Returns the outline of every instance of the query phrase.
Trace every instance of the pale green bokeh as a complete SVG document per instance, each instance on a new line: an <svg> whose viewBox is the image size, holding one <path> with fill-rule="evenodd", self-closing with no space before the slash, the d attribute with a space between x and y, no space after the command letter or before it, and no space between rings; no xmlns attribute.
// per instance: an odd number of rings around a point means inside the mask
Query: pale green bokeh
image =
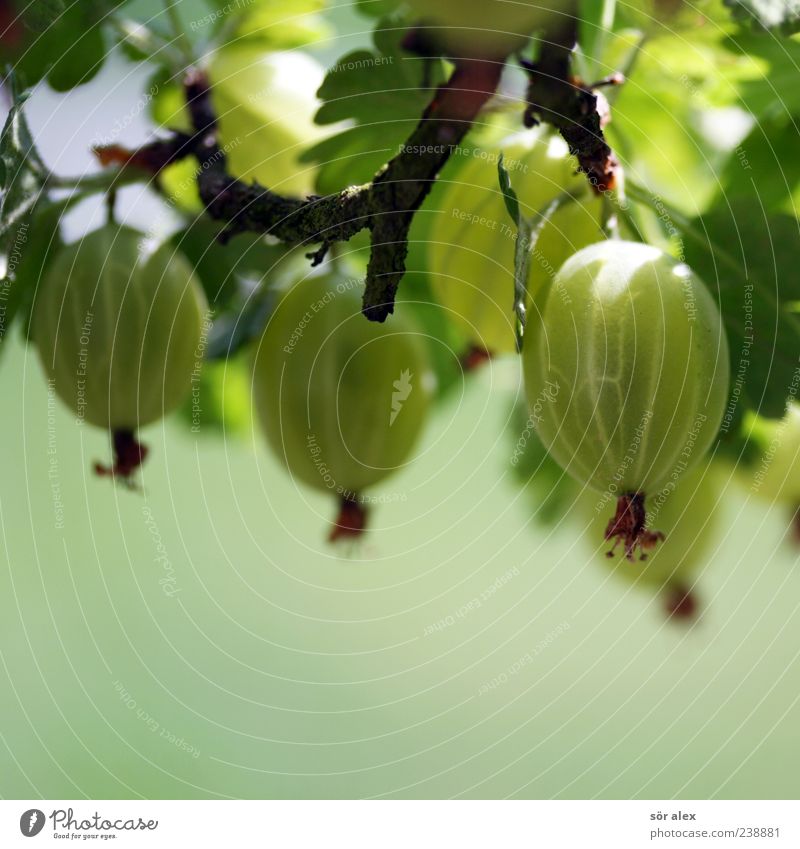
<svg viewBox="0 0 800 849"><path fill-rule="evenodd" d="M375 508L372 535L353 557L338 556L323 541L335 505L323 495L295 487L261 443L193 433L175 420L142 433L152 452L142 477L146 495L129 492L91 474L91 460L108 458L104 435L79 426L48 391L34 351L7 347L0 374L6 411L0 517L4 546L0 582L0 793L6 797L498 797L798 797L800 781L792 759L799 733L800 572L784 535L780 512L731 493L722 512L723 535L699 581L706 614L691 631L664 622L659 601L622 585L595 563L575 521L548 530L532 524L529 504L505 472L513 443L503 433L508 400L519 377L506 363L488 367L440 410L426 438L429 451L424 460L388 482L384 494L396 502ZM57 528L53 483L59 483L64 528ZM186 741L182 746L158 735L162 730ZM169 564L157 562L159 537Z"/></svg>

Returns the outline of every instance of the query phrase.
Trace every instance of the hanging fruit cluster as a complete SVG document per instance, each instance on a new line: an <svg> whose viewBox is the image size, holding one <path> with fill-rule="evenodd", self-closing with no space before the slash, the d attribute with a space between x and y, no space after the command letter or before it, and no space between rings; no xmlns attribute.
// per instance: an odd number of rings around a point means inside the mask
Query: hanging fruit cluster
<svg viewBox="0 0 800 849"><path fill-rule="evenodd" d="M80 421L110 432L114 458L95 471L129 483L148 453L138 431L180 408L197 425L193 394L200 384L223 416L246 429L251 399L271 454L299 485L328 493L339 503L331 540L359 536L368 526L367 503L421 454L426 424L451 386L491 357L517 358L526 404L512 465L537 494L536 516L573 512L615 573L660 591L671 616L688 617L696 608L695 578L713 537L723 462L734 462L752 494L784 505L796 531L800 526L800 426L797 294L763 276L783 251L796 262L797 228L784 203L769 204L769 257L743 262L725 248L740 232L727 215L733 207L749 217L751 203L737 176L727 182L732 198L713 199L716 186L669 133L655 145L649 131L655 108L677 112L693 82L677 97L640 47L662 11L678 34L686 25L730 31L676 3L603 4L602 16L589 3L487 1L382 3L371 49L352 52L324 75L313 60L295 50L325 32L317 1L298 5L297 20L282 17L270 4L243 4L195 40L117 21L127 52L157 65L147 102L158 139L132 150L113 134L95 149L105 172L75 181L52 174L39 154L24 115L25 95L9 77L12 105L0 142L1 234L8 267L3 285L3 329L19 313L53 389ZM26 28L8 27L0 46L28 79L67 89L90 77L102 59L69 47L67 69L48 57L49 45L101 24L96 4L47 3L20 17ZM148 180L182 223L179 232L156 248L144 234L114 222L119 185ZM75 201L98 191L107 196L109 223L63 245L58 219ZM752 297L751 274L773 298L775 338L752 333L738 299ZM645 174L678 199L674 206L622 174L622 150L627 174ZM641 85L623 87L617 63L644 75ZM19 262L17 243L30 224L35 241ZM704 29L709 55L727 49ZM624 107L654 89L650 106ZM692 220L685 209L702 207L708 214Z"/></svg>

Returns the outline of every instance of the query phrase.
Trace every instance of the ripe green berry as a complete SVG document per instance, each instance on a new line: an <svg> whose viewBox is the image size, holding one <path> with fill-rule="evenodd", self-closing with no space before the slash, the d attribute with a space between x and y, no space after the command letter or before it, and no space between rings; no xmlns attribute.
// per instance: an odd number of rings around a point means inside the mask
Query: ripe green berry
<svg viewBox="0 0 800 849"><path fill-rule="evenodd" d="M500 59L524 45L527 38L534 30L546 26L558 17L554 10L570 11L573 4L564 0L520 0L516 3L505 0L439 0L432 2L425 0L409 0L409 4L422 18L425 25L432 25L428 33L442 48L459 57L469 56L477 58Z"/></svg>
<svg viewBox="0 0 800 849"><path fill-rule="evenodd" d="M146 258L140 254L143 234L110 223L63 249L51 265L37 294L32 323L33 337L45 371L59 397L82 420L113 432L118 462L111 471L126 477L143 458L144 449L133 440L134 430L159 419L182 403L189 391L207 306L205 296L187 261L166 244Z"/></svg>
<svg viewBox="0 0 800 849"><path fill-rule="evenodd" d="M497 354L516 351L514 300L514 262L516 229L508 214L498 183L497 160L501 151L524 215L533 218L565 190L586 190L585 198L563 205L545 225L532 252L527 290L531 300L548 285L562 263L579 249L604 237L600 228L601 200L588 192L585 176L576 173L576 164L561 137L537 130L517 134L502 142L497 153L476 147L457 154L468 159L442 195L429 233L428 266L434 295L444 308L446 317L457 325L472 346Z"/></svg>
<svg viewBox="0 0 800 849"><path fill-rule="evenodd" d="M215 113L220 116L220 140L226 149L231 173L245 180L255 180L283 194L303 195L312 192L316 169L300 162L302 152L323 134L313 119L317 104L314 94L322 81L322 70L316 63L302 53L266 53L258 47L234 46L219 50L212 59L209 70Z"/></svg>
<svg viewBox="0 0 800 849"><path fill-rule="evenodd" d="M778 420L770 419L753 414L749 415L744 428L759 449L758 456L748 469L748 476L753 493L771 502L779 502L795 507L800 506L800 404L793 401L788 406L784 417Z"/></svg>
<svg viewBox="0 0 800 849"><path fill-rule="evenodd" d="M254 401L270 447L294 478L314 488L337 494L343 509L330 538L360 534L366 523L362 494L408 463L424 423L433 383L422 342L397 313L386 326L367 321L361 313L360 282L335 275L309 277L296 284L282 297L264 332L256 354L254 370Z"/></svg>
<svg viewBox="0 0 800 849"><path fill-rule="evenodd" d="M526 392L530 408L536 412L536 431L556 461L577 480L617 501L617 512L606 530L606 538L623 542L629 559L637 548L653 548L660 534L646 530L644 497L654 495L702 460L715 438L726 403L729 377L728 346L719 311L707 288L689 268L656 248L641 244L612 240L585 247L563 265L556 277L545 306L541 330L523 352Z"/></svg>
<svg viewBox="0 0 800 849"><path fill-rule="evenodd" d="M779 504L789 509L794 540L800 542L800 404L793 399L788 405L784 416L780 420L766 418L754 413L748 414L745 420L744 430L757 451L755 459L745 467L737 467L738 476L754 495L773 504Z"/></svg>

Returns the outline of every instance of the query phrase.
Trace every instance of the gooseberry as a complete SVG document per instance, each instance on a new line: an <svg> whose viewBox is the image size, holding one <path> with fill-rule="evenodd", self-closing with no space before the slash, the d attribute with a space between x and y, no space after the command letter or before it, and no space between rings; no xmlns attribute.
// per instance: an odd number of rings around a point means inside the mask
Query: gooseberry
<svg viewBox="0 0 800 849"><path fill-rule="evenodd" d="M644 567L638 568L625 561L613 560L605 556L605 544L598 546L597 541L602 535L606 520L603 514L603 504L591 490L585 489L578 500L578 514L585 525L588 541L602 562L609 566L617 577L641 587L648 587L661 593L668 615L677 618L691 618L697 609L697 601L693 586L713 543L718 529L718 509L721 490L719 475L713 464L705 464L687 472L677 485L662 492L650 503L648 521L657 523L666 538L653 552Z"/></svg>
<svg viewBox="0 0 800 849"><path fill-rule="evenodd" d="M463 148L455 154L468 160L454 177L454 181L441 195L429 233L428 266L433 292L449 318L461 329L469 344L495 354L516 351L516 319L514 311L514 259L517 230L509 216L498 184L497 159L501 151L524 215L534 218L563 191L587 191L584 199L563 204L544 227L532 251L527 291L531 300L550 283L561 264L578 249L604 238L600 227L601 199L590 194L584 175L580 175L564 141L559 136L536 130L516 134L502 142L497 152L479 148ZM533 322L538 319L533 309Z"/></svg>
<svg viewBox="0 0 800 849"><path fill-rule="evenodd" d="M425 347L398 310L391 323L384 325L366 321L361 313L360 281L332 274L307 277L285 293L269 320L257 351L254 368L254 402L270 447L294 478L316 489L336 493L342 510L331 534L331 540L360 534L366 526L365 490L379 483L408 462L423 426L432 391L433 378L426 361Z"/></svg>
<svg viewBox="0 0 800 849"><path fill-rule="evenodd" d="M322 68L313 60L299 52L267 53L257 47L240 46L220 49L210 62L209 71L215 112L219 116L220 140L227 153L231 173L245 180L255 180L283 194L305 195L313 190L315 171L313 167L299 163L300 154L324 132L312 121L318 104L313 94L322 82Z"/></svg>
<svg viewBox="0 0 800 849"><path fill-rule="evenodd" d="M752 488L754 493L772 502L800 504L800 404L793 400L787 406L785 415L780 419L771 419L752 413L747 416L744 428L758 449L757 459L748 467L752 474Z"/></svg>
<svg viewBox="0 0 800 849"><path fill-rule="evenodd" d="M620 9L620 18L627 24L633 26L652 37L662 35L673 36L696 25L696 20L693 16L693 9L691 5L683 0L639 0L635 3L625 4L624 8Z"/></svg>
<svg viewBox="0 0 800 849"><path fill-rule="evenodd" d="M181 404L189 392L207 307L205 296L187 261L166 244L148 256L142 256L143 233L110 223L65 248L55 257L36 296L31 329L44 369L58 397L77 414L78 419L112 432L116 463L109 469L96 465L97 471L127 478L143 460L147 450L134 439L135 430L157 420Z"/></svg>
<svg viewBox="0 0 800 849"><path fill-rule="evenodd" d="M561 267L546 302L540 333L522 351L528 405L535 414L536 431L555 460L577 480L617 500L617 512L606 528L606 539L622 542L629 560L638 548L645 551L657 543L662 535L646 528L645 499L680 479L683 473L701 460L715 439L726 402L729 376L728 345L718 308L702 281L687 267L653 246L611 239L582 249Z"/></svg>
<svg viewBox="0 0 800 849"><path fill-rule="evenodd" d="M745 419L745 430L757 449L757 454L753 462L746 467L746 474L740 474L746 481L753 494L772 503L784 504L791 512L795 537L800 541L800 403L792 400L787 406L785 415L779 420L766 418L750 412Z"/></svg>
<svg viewBox="0 0 800 849"><path fill-rule="evenodd" d="M528 36L535 30L545 27L559 16L556 10L568 5L562 0L520 0L513 2L506 0L438 0L432 3L427 0L408 0L409 4L421 17L424 25L431 24L430 37L442 48L455 56L494 59L502 59L525 44Z"/></svg>

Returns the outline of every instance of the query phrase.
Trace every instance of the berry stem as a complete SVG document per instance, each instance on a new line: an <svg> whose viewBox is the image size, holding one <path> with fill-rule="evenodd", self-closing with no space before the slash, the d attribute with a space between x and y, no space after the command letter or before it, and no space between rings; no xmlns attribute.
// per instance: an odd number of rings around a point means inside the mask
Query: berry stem
<svg viewBox="0 0 800 849"><path fill-rule="evenodd" d="M681 584L669 585L664 592L664 607L667 614L670 619L689 621L694 620L697 614L698 606L697 598L691 589Z"/></svg>
<svg viewBox="0 0 800 849"><path fill-rule="evenodd" d="M800 504L794 507L791 513L790 524L792 541L796 546L800 547Z"/></svg>
<svg viewBox="0 0 800 849"><path fill-rule="evenodd" d="M108 476L122 479L125 483L130 483L133 474L146 459L148 452L148 448L136 440L134 430L118 429L112 432L113 463L110 467L97 462L94 466L95 473L99 476Z"/></svg>
<svg viewBox="0 0 800 849"><path fill-rule="evenodd" d="M357 538L361 536L366 530L368 515L367 509L356 495L349 494L341 496L339 514L329 534L329 541L333 543L339 540Z"/></svg>
<svg viewBox="0 0 800 849"><path fill-rule="evenodd" d="M612 547L607 553L607 557L613 557L618 544L622 541L625 551L625 556L629 561L634 561L637 548L640 552L639 560L647 559L647 550L654 548L657 543L664 540L664 534L659 531L649 531L646 527L645 494L640 492L629 492L623 494L618 498L615 515L608 523L605 533L605 539L609 541L614 540Z"/></svg>
<svg viewBox="0 0 800 849"><path fill-rule="evenodd" d="M112 186L107 193L105 198L106 206L106 214L107 224L112 225L116 223L115 212L116 212L117 190L116 186Z"/></svg>
<svg viewBox="0 0 800 849"><path fill-rule="evenodd" d="M468 347L460 357L461 366L465 372L473 372L488 362L492 359L492 352L478 345L473 344Z"/></svg>

